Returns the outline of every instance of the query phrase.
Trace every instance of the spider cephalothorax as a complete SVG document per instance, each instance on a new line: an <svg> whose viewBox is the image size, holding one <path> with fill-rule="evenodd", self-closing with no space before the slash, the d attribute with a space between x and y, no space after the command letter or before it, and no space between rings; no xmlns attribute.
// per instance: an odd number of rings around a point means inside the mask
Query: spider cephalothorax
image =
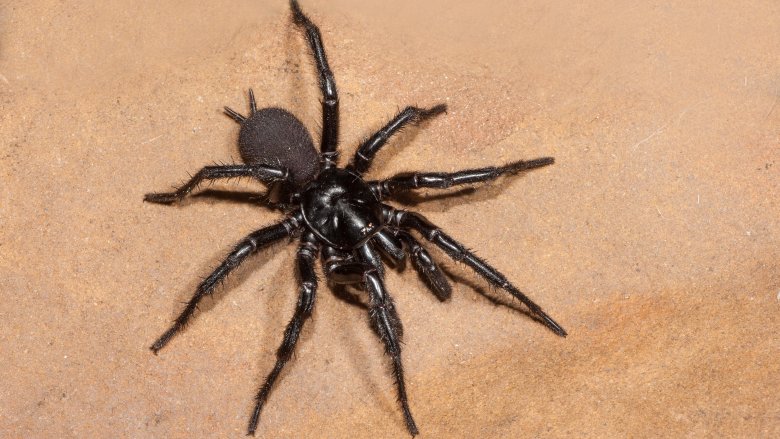
<svg viewBox="0 0 780 439"><path fill-rule="evenodd" d="M171 326L150 348L157 353L186 325L203 297L212 293L216 285L253 253L285 237L301 237L296 262L300 278L299 297L294 315L286 329L275 366L257 393L255 408L247 430L254 435L262 408L275 381L292 354L304 322L312 313L317 286L314 264L320 254L326 279L335 284L351 284L363 287L368 295L369 319L391 359L401 406L408 431L414 436L418 431L408 404L400 354L401 323L384 283L384 257L399 263L409 255L414 268L442 302L451 296L450 282L423 245L411 233L416 232L452 258L465 264L495 287L503 289L526 305L537 318L558 335L565 336L566 331L495 269L418 213L396 209L382 201L402 192L419 188L445 189L452 186L490 181L500 176L553 164L553 159L548 157L510 163L504 166L465 170L452 173L404 173L380 181L366 181L363 177L374 157L392 135L404 127L446 112L445 104L426 109L408 107L360 145L351 162L344 169L337 166L339 113L336 85L329 67L318 28L302 12L296 0L290 0L293 22L304 30L319 74L323 114L320 153L316 151L308 131L294 115L281 108L257 109L254 94L249 90L250 110L249 118L227 107L224 112L240 124L239 148L243 164L204 167L175 192L146 194L145 201L168 204L181 200L203 181L235 177L251 177L269 185L277 202L271 203L285 213L285 218L276 224L255 231L240 241L215 271L202 281L184 309Z"/></svg>

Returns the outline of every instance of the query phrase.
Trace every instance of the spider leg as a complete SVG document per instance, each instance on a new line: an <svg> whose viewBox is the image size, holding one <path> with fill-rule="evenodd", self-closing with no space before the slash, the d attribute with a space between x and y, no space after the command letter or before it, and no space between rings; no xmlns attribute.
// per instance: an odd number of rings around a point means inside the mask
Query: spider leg
<svg viewBox="0 0 780 439"><path fill-rule="evenodd" d="M500 167L489 167L459 171L451 173L402 173L385 180L368 182L371 189L380 199L392 196L400 192L420 188L426 188L445 189L457 185L478 183L493 180L505 174L512 174L553 164L555 159L551 157L544 157L526 161L516 161Z"/></svg>
<svg viewBox="0 0 780 439"><path fill-rule="evenodd" d="M290 0L293 23L304 30L314 58L319 77L319 85L323 96L322 105L322 120L321 153L327 167L335 164L338 154L337 149L339 133L339 99L335 80L328 63L319 28L302 12L297 0Z"/></svg>
<svg viewBox="0 0 780 439"><path fill-rule="evenodd" d="M407 428L412 435L419 434L410 410L406 392L401 359L400 343L403 335L403 328L392 301L386 290L382 280L383 275L376 267L378 256L369 243L364 245L365 249L359 251L355 250L354 257L347 256L342 251L327 247L323 251L325 273L332 282L340 284L363 284L368 292L369 296L369 315L372 327L379 336L385 347L387 354L391 356L398 394L398 399L402 408Z"/></svg>
<svg viewBox="0 0 780 439"><path fill-rule="evenodd" d="M452 287L445 275L437 265L432 257L422 245L409 233L402 230L398 230L395 235L402 240L406 246L407 250L411 257L414 268L427 284L439 300L443 302L449 299L452 294Z"/></svg>
<svg viewBox="0 0 780 439"><path fill-rule="evenodd" d="M376 251L372 245L365 245L365 244L352 251L357 261L375 269L381 278L384 278L384 265L379 254Z"/></svg>
<svg viewBox="0 0 780 439"><path fill-rule="evenodd" d="M508 292L527 306L547 327L560 336L566 336L567 332L547 314L539 306L507 280L504 275L491 266L485 261L475 255L421 215L413 212L398 210L394 210L388 206L384 206L385 212L391 223L402 228L415 230L444 251L453 259L466 264L491 284Z"/></svg>
<svg viewBox="0 0 780 439"><path fill-rule="evenodd" d="M411 123L418 123L442 113L446 112L446 104L440 104L428 109L424 109L410 106L406 108L398 114L382 128L361 144L354 156L350 167L361 174L368 170L376 153L384 146L391 136L406 126Z"/></svg>
<svg viewBox="0 0 780 439"><path fill-rule="evenodd" d="M268 183L279 181L288 180L290 175L288 169L262 164L237 164L231 165L206 166L199 171L186 183L173 192L165 193L149 193L144 196L144 201L163 204L170 204L181 200L204 181L227 178L254 177L261 181Z"/></svg>
<svg viewBox="0 0 780 439"><path fill-rule="evenodd" d="M317 277L313 266L319 250L314 234L309 233L303 237L297 255L297 267L300 278L299 298L294 315L286 327L282 343L277 351L277 362L256 395L256 404L248 426L248 435L254 435L258 424L260 413L268 397L270 391L286 363L290 360L298 340L303 324L311 315L316 295L317 285Z"/></svg>
<svg viewBox="0 0 780 439"><path fill-rule="evenodd" d="M369 295L369 315L373 328L385 346L386 353L391 357L394 375L397 387L398 397L401 406L408 431L413 436L418 435L418 429L412 416L407 397L401 359L401 341L403 329L392 300L385 288L381 274L373 267L363 273L363 282ZM363 261L369 264L371 261ZM359 260L364 258L359 256Z"/></svg>
<svg viewBox="0 0 780 439"><path fill-rule="evenodd" d="M212 293L216 286L227 277L229 273L241 264L246 258L260 249L286 236L293 236L304 220L299 212L278 223L253 232L237 244L233 250L217 268L205 279L198 286L195 293L188 302L185 308L175 320L170 328L152 344L150 348L155 354L161 349L185 326L197 308L198 304L203 297Z"/></svg>

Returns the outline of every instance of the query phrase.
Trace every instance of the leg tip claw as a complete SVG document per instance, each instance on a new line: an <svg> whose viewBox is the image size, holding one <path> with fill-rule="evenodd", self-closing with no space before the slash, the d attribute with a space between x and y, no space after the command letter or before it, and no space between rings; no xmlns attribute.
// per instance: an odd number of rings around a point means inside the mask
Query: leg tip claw
<svg viewBox="0 0 780 439"><path fill-rule="evenodd" d="M566 330L546 314L542 316L543 320L543 323L557 335L565 338L568 334Z"/></svg>
<svg viewBox="0 0 780 439"><path fill-rule="evenodd" d="M448 108L446 104L439 104L429 109L428 112L431 116L436 115L443 113L447 113Z"/></svg>

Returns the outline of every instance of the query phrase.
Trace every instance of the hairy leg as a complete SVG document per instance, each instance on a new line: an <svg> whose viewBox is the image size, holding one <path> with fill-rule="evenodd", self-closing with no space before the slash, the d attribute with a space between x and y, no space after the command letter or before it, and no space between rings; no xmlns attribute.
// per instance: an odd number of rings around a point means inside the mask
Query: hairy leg
<svg viewBox="0 0 780 439"><path fill-rule="evenodd" d="M385 229L378 232L371 238L371 242L375 244L392 262L396 266L400 265L404 260L406 255L403 248L403 243L390 231Z"/></svg>
<svg viewBox="0 0 780 439"><path fill-rule="evenodd" d="M185 308L175 320L170 328L160 337L154 343L150 348L155 354L167 344L175 334L182 330L194 313L201 299L205 296L211 294L217 285L224 279L249 256L264 247L284 237L293 236L302 222L302 218L296 218L301 215L299 213L292 217L288 218L281 222L254 232L249 235L236 245L234 249L220 265L205 279L198 286L195 293L188 302Z"/></svg>
<svg viewBox="0 0 780 439"><path fill-rule="evenodd" d="M361 174L367 171L370 167L373 159L376 154L386 143L390 138L393 135L409 124L418 123L442 113L446 112L446 104L440 104L428 109L424 109L410 106L406 108L398 114L382 128L361 144L354 156L350 167Z"/></svg>
<svg viewBox="0 0 780 439"><path fill-rule="evenodd" d="M373 268L364 273L364 283L369 295L369 315L373 328L385 346L386 353L390 356L397 388L399 402L401 406L408 431L413 436L418 434L418 429L412 416L408 401L401 358L401 341L403 330L392 300L386 290L380 274Z"/></svg>
<svg viewBox="0 0 780 439"><path fill-rule="evenodd" d="M290 174L288 170L283 168L268 165L258 164L249 165L243 164L230 165L206 166L199 171L186 183L172 192L164 193L149 193L145 195L144 201L162 204L170 204L181 200L190 193L204 181L232 178L249 177L255 178L263 182L268 183L287 180Z"/></svg>
<svg viewBox="0 0 780 439"><path fill-rule="evenodd" d="M401 359L401 340L403 333L403 329L392 300L386 290L382 279L382 275L375 266L376 262L371 255L376 253L372 250L355 251L355 256L351 258L335 255L328 259L325 265L327 274L331 280L341 284L363 284L369 295L369 315L372 327L378 335L385 346L385 350L391 358L399 399L407 428L412 435L416 435L418 431L410 410L407 397ZM369 243L362 247L370 247Z"/></svg>
<svg viewBox="0 0 780 439"><path fill-rule="evenodd" d="M248 428L248 435L254 435L259 421L259 417L263 407L274 384L286 363L290 360L298 340L304 322L311 316L317 289L317 279L314 267L314 263L319 249L314 236L309 233L302 238L302 242L297 254L297 267L300 278L299 298L294 315L286 327L283 340L277 352L277 362L256 395L256 404Z"/></svg>
<svg viewBox="0 0 780 439"><path fill-rule="evenodd" d="M321 151L327 167L335 164L338 155L337 151L339 132L339 99L335 80L329 66L319 29L302 11L297 0L291 0L290 5L292 12L293 22L303 30L312 52L319 77L319 85L323 96L322 105L322 124Z"/></svg>
<svg viewBox="0 0 780 439"><path fill-rule="evenodd" d="M547 327L560 336L567 336L566 331L548 315L539 306L507 280L505 276L486 262L469 251L461 244L452 238L421 215L413 212L394 210L390 206L385 206L387 216L393 225L406 229L416 230L444 251L453 259L466 264L491 284L508 292L527 306Z"/></svg>
<svg viewBox="0 0 780 439"><path fill-rule="evenodd" d="M518 161L499 167L489 167L459 171L450 173L424 173L420 172L399 174L385 180L368 182L373 192L378 195L380 199L393 196L398 193L419 188L447 189L453 186L485 182L495 179L505 174L512 174L553 164L555 160L551 157L545 157L526 161Z"/></svg>

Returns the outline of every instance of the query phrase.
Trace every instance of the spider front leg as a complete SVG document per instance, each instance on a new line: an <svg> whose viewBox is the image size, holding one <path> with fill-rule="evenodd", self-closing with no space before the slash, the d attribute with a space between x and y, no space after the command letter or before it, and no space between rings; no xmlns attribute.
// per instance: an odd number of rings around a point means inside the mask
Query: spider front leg
<svg viewBox="0 0 780 439"><path fill-rule="evenodd" d="M457 185L478 183L493 180L505 174L512 174L553 164L555 159L551 157L544 157L526 161L518 161L499 167L489 167L459 171L451 173L402 173L385 180L368 182L373 191L381 199L412 189L423 188L445 189Z"/></svg>
<svg viewBox="0 0 780 439"><path fill-rule="evenodd" d="M330 69L319 29L302 11L297 0L291 0L290 5L292 12L293 22L304 30L318 71L320 89L323 96L322 105L322 121L321 152L326 165L330 166L335 164L338 154L337 149L339 133L339 99L334 76Z"/></svg>
<svg viewBox="0 0 780 439"><path fill-rule="evenodd" d="M205 296L211 294L216 286L227 277L229 273L241 264L246 258L260 249L286 236L292 237L299 228L303 220L299 212L277 224L255 231L242 240L219 266L205 279L198 286L195 293L189 301L182 312L175 320L170 328L160 337L154 343L150 348L155 354L167 344L187 323L194 313L201 299Z"/></svg>
<svg viewBox="0 0 780 439"><path fill-rule="evenodd" d="M391 223L398 227L415 230L420 233L428 240L432 242L456 261L463 262L491 284L508 292L523 303L551 330L560 336L565 337L568 333L547 314L539 306L507 280L505 276L486 262L469 251L461 244L449 236L421 215L413 212L397 210L385 205L385 214Z"/></svg>
<svg viewBox="0 0 780 439"><path fill-rule="evenodd" d="M294 315L285 330L283 341L277 352L277 362L256 395L256 404L248 428L248 435L254 435L259 421L260 413L267 399L271 389L286 363L290 360L298 340L303 324L311 315L315 299L317 287L317 279L314 268L314 262L319 251L315 236L309 233L302 237L296 260L300 281L299 298Z"/></svg>
<svg viewBox="0 0 780 439"><path fill-rule="evenodd" d="M284 168L260 164L247 165L247 164L231 165L207 166L203 168L191 177L189 181L174 191L167 193L149 193L145 195L144 201L162 204L170 204L181 200L204 181L227 178L252 177L266 183L289 180L289 171Z"/></svg>
<svg viewBox="0 0 780 439"><path fill-rule="evenodd" d="M376 153L385 145L392 135L396 133L409 124L418 123L445 112L447 108L445 104L440 104L428 109L424 109L410 106L406 108L397 115L381 129L363 142L356 152L350 167L361 174L368 170Z"/></svg>

